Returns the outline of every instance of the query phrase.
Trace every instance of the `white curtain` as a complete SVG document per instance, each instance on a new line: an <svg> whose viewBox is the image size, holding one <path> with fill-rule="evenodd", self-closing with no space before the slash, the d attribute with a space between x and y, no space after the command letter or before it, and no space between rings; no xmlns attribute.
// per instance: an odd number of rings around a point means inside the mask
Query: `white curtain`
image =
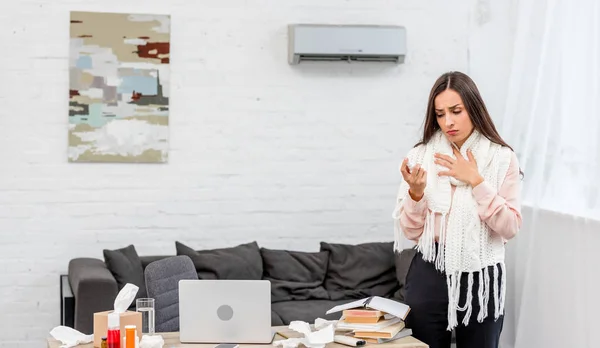
<svg viewBox="0 0 600 348"><path fill-rule="evenodd" d="M600 217L600 152L600 0L519 0L518 5L518 21L506 110L500 132L510 141L519 156L521 166L525 170L524 199L527 205L596 219Z"/></svg>
<svg viewBox="0 0 600 348"><path fill-rule="evenodd" d="M600 326L600 299L598 295L600 286L600 0L519 0L516 4L517 21L511 74L507 95L506 111L499 128L502 135L517 153L525 176L523 181L524 225L518 237L508 245L507 260L510 273L506 323L502 341L502 347L600 347L600 336L596 332Z"/></svg>

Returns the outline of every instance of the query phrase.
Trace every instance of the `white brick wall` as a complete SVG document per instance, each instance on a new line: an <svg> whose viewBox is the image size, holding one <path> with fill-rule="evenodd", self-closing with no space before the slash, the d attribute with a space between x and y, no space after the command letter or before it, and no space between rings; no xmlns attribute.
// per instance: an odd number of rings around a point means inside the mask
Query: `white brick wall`
<svg viewBox="0 0 600 348"><path fill-rule="evenodd" d="M265 247L316 251L320 240L354 243L392 239L391 216L398 178L397 167L403 155L417 139L430 86L438 75L447 70L469 71L488 88L487 98L493 111L502 109L502 91L506 77L497 72L508 67L509 29L502 24L509 7L494 0L493 21L480 28L474 19L479 1L300 0L136 1L98 0L22 0L0 4L0 155L0 347L42 347L50 329L59 324L59 274L66 272L69 259L82 256L102 258L102 248L118 248L134 243L140 254L173 254L175 239L199 248L220 247L255 240ZM166 165L104 164L70 164L66 162L69 10L159 13L172 13L170 160ZM307 63L292 68L286 61L286 24L293 22L401 24L407 26L409 51L406 64L396 67L385 64ZM469 64L479 51L490 58L489 64ZM494 42L478 36L481 28L493 32Z"/></svg>

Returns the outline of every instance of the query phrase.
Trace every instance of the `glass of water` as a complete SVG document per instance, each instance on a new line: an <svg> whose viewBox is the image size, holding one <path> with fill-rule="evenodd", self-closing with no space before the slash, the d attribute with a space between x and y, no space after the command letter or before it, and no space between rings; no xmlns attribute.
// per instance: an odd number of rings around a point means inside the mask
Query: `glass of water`
<svg viewBox="0 0 600 348"><path fill-rule="evenodd" d="M155 300L152 298L140 298L136 300L136 311L142 313L142 334L154 335L155 331Z"/></svg>

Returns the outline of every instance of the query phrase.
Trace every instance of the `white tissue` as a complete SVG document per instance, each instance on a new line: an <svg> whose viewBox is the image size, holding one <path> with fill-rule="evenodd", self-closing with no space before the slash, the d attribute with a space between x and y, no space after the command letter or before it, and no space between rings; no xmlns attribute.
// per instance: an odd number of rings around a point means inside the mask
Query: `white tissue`
<svg viewBox="0 0 600 348"><path fill-rule="evenodd" d="M159 335L144 335L141 340L139 344L139 348L162 348L164 344L163 336Z"/></svg>
<svg viewBox="0 0 600 348"><path fill-rule="evenodd" d="M319 318L315 322L314 326L317 331L312 331L310 324L302 321L293 321L289 324L288 328L304 335L302 338L291 338L283 340L274 341L272 345L281 346L284 348L296 348L300 344L301 344L309 348L323 348L325 345L334 341L335 321L329 321Z"/></svg>
<svg viewBox="0 0 600 348"><path fill-rule="evenodd" d="M119 313L125 313L132 303L139 289L139 287L131 283L127 283L118 294L114 302L114 312Z"/></svg>
<svg viewBox="0 0 600 348"><path fill-rule="evenodd" d="M72 328L64 326L58 326L51 330L50 334L57 340L62 342L61 348L68 348L76 346L79 344L83 344L92 342L94 337L93 335L86 335Z"/></svg>

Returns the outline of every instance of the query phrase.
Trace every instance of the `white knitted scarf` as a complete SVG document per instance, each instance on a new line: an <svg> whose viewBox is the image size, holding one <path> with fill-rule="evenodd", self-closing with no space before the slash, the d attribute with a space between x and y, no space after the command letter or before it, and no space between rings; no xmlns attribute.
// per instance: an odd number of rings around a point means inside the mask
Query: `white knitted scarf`
<svg viewBox="0 0 600 348"><path fill-rule="evenodd" d="M427 182L424 195L428 208L424 229L417 246L425 261L432 262L439 271L445 272L447 280L449 301L448 308L448 331L458 325L457 311L466 311L462 324L468 325L472 311L474 275L479 277L478 298L480 309L477 319L480 323L488 316L487 309L491 294L489 266L493 267L494 305L496 320L504 310L505 290L504 241L498 234L491 232L478 215L478 205L474 198L471 185L448 176L437 176L438 172L448 169L434 163L434 153L445 154L453 158L452 144L441 131L438 131L427 144L415 147L408 154L409 164L420 164L427 172ZM512 150L492 142L475 130L459 150L463 157L468 160L467 150L471 149L477 164L479 172L487 183L497 191L501 186L509 167ZM401 241L401 233L399 223L399 211L408 194L408 184L402 179L393 216L395 220L395 250L400 251ZM467 273L468 289L464 305L459 305L461 275ZM441 214L441 222L437 251L435 243L435 214ZM451 185L457 186L453 196ZM498 267L503 275L499 277ZM502 285L499 290L499 279Z"/></svg>

